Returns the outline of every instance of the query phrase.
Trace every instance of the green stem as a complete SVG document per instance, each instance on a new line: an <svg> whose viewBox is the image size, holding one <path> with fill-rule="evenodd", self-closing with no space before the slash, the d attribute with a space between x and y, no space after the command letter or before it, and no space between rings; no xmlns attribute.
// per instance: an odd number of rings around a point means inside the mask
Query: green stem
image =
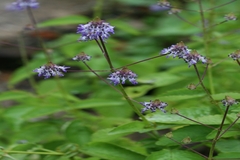
<svg viewBox="0 0 240 160"><path fill-rule="evenodd" d="M221 134L224 123L227 116L228 111L230 106L227 106L227 107L224 114L223 118L217 133L214 139L213 139L211 148L209 153L209 157L208 160L212 160L215 147L216 144L219 138L220 133Z"/></svg>
<svg viewBox="0 0 240 160"><path fill-rule="evenodd" d="M209 56L210 58L209 52L210 54L209 49L209 35L211 32L211 30L208 31L206 25L205 19L204 12L201 1L202 0L198 0L199 7L200 11L200 14L202 26L203 35L204 47L205 52L208 58ZM211 66L208 70L208 76L210 88L210 92L213 94L215 93L214 85L213 84L213 80L212 69Z"/></svg>

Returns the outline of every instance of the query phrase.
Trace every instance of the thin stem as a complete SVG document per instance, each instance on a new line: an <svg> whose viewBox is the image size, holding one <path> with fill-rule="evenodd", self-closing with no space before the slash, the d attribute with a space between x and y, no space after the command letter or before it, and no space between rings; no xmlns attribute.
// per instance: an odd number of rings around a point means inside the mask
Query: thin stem
<svg viewBox="0 0 240 160"><path fill-rule="evenodd" d="M240 62L237 58L237 62L240 67Z"/></svg>
<svg viewBox="0 0 240 160"><path fill-rule="evenodd" d="M205 52L208 57L209 55L209 36L210 35L207 35L211 33L207 31L207 27L206 26L204 12L203 7L201 1L202 0L198 0L199 7L200 11L200 14L202 26L203 35L204 43ZM214 94L215 92L213 82L212 70L210 67L208 71L208 76L210 88L211 93Z"/></svg>
<svg viewBox="0 0 240 160"><path fill-rule="evenodd" d="M189 118L185 116L178 113L176 113L177 115L184 118L194 122L203 126L205 126L212 129L216 129L213 127L202 123Z"/></svg>
<svg viewBox="0 0 240 160"><path fill-rule="evenodd" d="M38 33L37 22L35 18L33 13L32 12L31 7L28 6L27 8L27 12L33 25L35 29L35 31L37 34L38 35ZM51 60L51 58L43 41L39 36L37 36L37 38L43 50L48 62L52 61Z"/></svg>
<svg viewBox="0 0 240 160"><path fill-rule="evenodd" d="M226 129L218 136L217 140L219 140L222 136L224 134L238 121L240 117L236 117L238 118Z"/></svg>
<svg viewBox="0 0 240 160"><path fill-rule="evenodd" d="M212 101L214 102L216 100L214 100L209 92L204 85L201 77L200 76L199 72L197 68L196 64L193 65L197 74L197 76L202 87L205 91L211 100Z"/></svg>
<svg viewBox="0 0 240 160"><path fill-rule="evenodd" d="M114 72L114 68L111 61L107 50L103 40L100 35L99 38L100 39L101 45L103 48L104 53L107 61L112 72Z"/></svg>
<svg viewBox="0 0 240 160"><path fill-rule="evenodd" d="M123 96L124 96L122 92L120 91L115 87L103 78L99 75L93 70L91 68L86 62L83 62L89 70L97 76L97 77L103 81L112 88Z"/></svg>
<svg viewBox="0 0 240 160"><path fill-rule="evenodd" d="M124 97L128 102L138 116L142 118L141 119L147 124L150 124L151 126L150 122L147 121L147 120L138 109L132 102L130 98L128 96L123 87L121 83L119 85L120 89L123 94Z"/></svg>
<svg viewBox="0 0 240 160"><path fill-rule="evenodd" d="M31 86L34 90L36 92L38 91L36 86L37 86L36 82L33 77L32 74L32 70L33 69L29 68L29 62L27 54L24 45L25 47L25 44L22 36L23 36L22 32L19 34L21 34L19 38L19 47L21 55L22 61L26 67L26 72L27 72L29 76L28 78Z"/></svg>
<svg viewBox="0 0 240 160"><path fill-rule="evenodd" d="M226 3L213 7L206 10L207 11L211 10L222 7L223 6L227 5L236 1L237 0L234 0L230 1Z"/></svg>
<svg viewBox="0 0 240 160"><path fill-rule="evenodd" d="M208 63L201 78L201 80L202 82L207 72L209 64L208 66ZM200 80L199 82L196 86L196 87L200 84Z"/></svg>
<svg viewBox="0 0 240 160"><path fill-rule="evenodd" d="M188 21L182 17L178 14L177 13L173 15L177 16L176 17L185 22L189 24L198 28L200 27Z"/></svg>
<svg viewBox="0 0 240 160"><path fill-rule="evenodd" d="M121 69L121 68L130 66L140 63L150 60L160 57L162 57L168 54L163 54L165 55L160 55L152 57L138 61L124 66L116 68L117 69Z"/></svg>
<svg viewBox="0 0 240 160"><path fill-rule="evenodd" d="M218 142L219 136L221 133L225 120L227 116L228 111L230 106L228 105L226 109L221 123L217 133L213 141L212 140L212 144L209 154L209 160L212 160L215 147L217 140Z"/></svg>

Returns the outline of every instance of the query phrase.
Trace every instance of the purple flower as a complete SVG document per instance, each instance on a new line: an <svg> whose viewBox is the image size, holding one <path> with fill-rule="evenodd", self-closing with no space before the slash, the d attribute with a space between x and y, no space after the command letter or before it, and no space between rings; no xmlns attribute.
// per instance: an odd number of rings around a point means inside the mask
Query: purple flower
<svg viewBox="0 0 240 160"><path fill-rule="evenodd" d="M109 79L114 85L118 85L120 83L125 84L125 81L128 79L132 84L136 85L137 84L136 77L137 79L137 75L130 70L126 68L121 69L123 70L119 70L115 72L111 73L107 79Z"/></svg>
<svg viewBox="0 0 240 160"><path fill-rule="evenodd" d="M171 47L163 49L160 54L165 55L166 53L167 57L173 56L173 58L178 57L179 59L183 59L185 62L189 64L189 68L191 65L195 65L198 61L200 61L204 64L208 62L208 60L203 56L199 54L195 51L191 51L183 42L181 42L174 45L171 46Z"/></svg>
<svg viewBox="0 0 240 160"><path fill-rule="evenodd" d="M152 110L150 111L154 112L156 111L156 109L160 109L160 110L165 113L167 112L163 109L167 106L168 106L168 104L157 99L153 101L150 100L150 102L141 102L141 104L145 107L142 109L142 113L143 113L148 110Z"/></svg>
<svg viewBox="0 0 240 160"><path fill-rule="evenodd" d="M80 24L77 29L77 33L81 34L82 35L79 39L79 41L97 40L98 40L100 36L104 41L111 35L109 34L114 34L114 27L110 25L102 20L96 19L98 20L95 20L83 25L84 24Z"/></svg>
<svg viewBox="0 0 240 160"><path fill-rule="evenodd" d="M71 59L78 61L84 61L82 62L89 61L91 58L92 57L88 55L83 52L80 53Z"/></svg>
<svg viewBox="0 0 240 160"><path fill-rule="evenodd" d="M234 60L236 60L240 59L240 50L239 50L235 51L235 52L228 55L228 56Z"/></svg>
<svg viewBox="0 0 240 160"><path fill-rule="evenodd" d="M226 96L224 97L226 98L221 101L224 106L232 106L234 104L239 104L237 103L239 102L234 99L228 96Z"/></svg>
<svg viewBox="0 0 240 160"><path fill-rule="evenodd" d="M63 72L67 72L66 68L67 69L71 67L59 66L58 65L51 63L53 62L50 62L46 65L44 65L39 68L38 68L34 70L33 71L33 72L37 72L39 77L41 76L46 77L43 79L46 79L52 76L64 76Z"/></svg>
<svg viewBox="0 0 240 160"><path fill-rule="evenodd" d="M11 10L23 10L27 8L28 7L33 8L37 8L39 7L39 3L35 0L16 0L18 1L14 2L6 7L6 9Z"/></svg>

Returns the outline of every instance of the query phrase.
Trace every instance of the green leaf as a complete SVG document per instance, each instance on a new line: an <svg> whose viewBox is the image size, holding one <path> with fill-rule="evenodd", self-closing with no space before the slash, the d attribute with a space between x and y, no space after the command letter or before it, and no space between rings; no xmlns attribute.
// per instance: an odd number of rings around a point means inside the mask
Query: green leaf
<svg viewBox="0 0 240 160"><path fill-rule="evenodd" d="M32 97L35 96L31 94L31 93L23 91L14 90L12 91L6 91L0 94L0 101L9 100L16 100L26 98Z"/></svg>
<svg viewBox="0 0 240 160"><path fill-rule="evenodd" d="M178 150L174 149L174 150L167 149L163 149L163 150L157 152L153 152L151 155L146 158L146 160L205 160L205 158L204 158L199 155L189 151Z"/></svg>
<svg viewBox="0 0 240 160"><path fill-rule="evenodd" d="M99 107L114 106L120 106L124 103L120 101L114 101L116 100L110 101L95 99L86 99L88 100L83 100L77 103L67 107L67 106L63 105L65 104L60 105L52 104L41 106L41 104L39 104L40 106L33 107L32 110L27 113L23 116L25 119L29 119L43 116L62 111L68 111L78 109L82 109Z"/></svg>
<svg viewBox="0 0 240 160"><path fill-rule="evenodd" d="M172 99L177 100L183 100L193 98L197 98L202 97L206 95L206 93L205 93L201 90L196 89L196 90L180 89L176 90L172 90L163 94L160 97L159 95L159 99L164 100L162 101L174 100Z"/></svg>
<svg viewBox="0 0 240 160"><path fill-rule="evenodd" d="M239 151L237 152L232 152L220 153L216 156L213 158L216 160L236 160L240 159L240 152Z"/></svg>
<svg viewBox="0 0 240 160"><path fill-rule="evenodd" d="M109 133L112 129L113 128L109 128L105 129L101 129L95 132L92 136L92 141L95 142L105 142L115 140L120 137L127 135L126 133L116 134L109 134Z"/></svg>
<svg viewBox="0 0 240 160"><path fill-rule="evenodd" d="M66 138L72 143L75 143L81 146L89 142L91 138L92 131L80 121L73 121L66 129L65 134Z"/></svg>
<svg viewBox="0 0 240 160"><path fill-rule="evenodd" d="M146 127L146 126L143 122L137 121L132 121L134 122L130 122L126 124L119 126L111 130L110 129L109 135L122 134L128 134L136 132L142 133L147 132L153 130L158 130L170 128L177 126L175 125L163 125L163 124L155 126L151 128L152 127Z"/></svg>
<svg viewBox="0 0 240 160"><path fill-rule="evenodd" d="M138 80L139 83L143 83L152 84L156 87L166 86L177 82L183 79L182 78L182 77L177 76L172 74L166 73L151 73L153 74L148 74L145 76L139 77Z"/></svg>
<svg viewBox="0 0 240 160"><path fill-rule="evenodd" d="M224 153L233 152L238 152L239 154L240 148L240 140L228 139L224 139L226 140L221 140L216 143L216 149L220 152Z"/></svg>
<svg viewBox="0 0 240 160"><path fill-rule="evenodd" d="M201 107L201 105L197 107L182 108L180 111L180 115L181 114L196 121L200 122L204 124L211 125L219 125L221 122L223 117L224 116L219 114L211 115L210 116L211 109L210 107L202 105ZM186 119L175 114L171 114L169 113L163 114L162 112L158 111L157 112L151 113L145 116L148 121L155 123L174 124L198 124L194 122ZM236 114L232 113L234 114L228 114L229 119L233 122L236 118ZM231 123L228 119L227 121L226 119L225 124L229 124ZM239 121L236 123L240 123Z"/></svg>
<svg viewBox="0 0 240 160"><path fill-rule="evenodd" d="M217 100L221 100L225 99L225 96L230 96L232 98L236 99L240 99L240 93L227 92L225 93L214 94L212 95L213 99Z"/></svg>
<svg viewBox="0 0 240 160"><path fill-rule="evenodd" d="M99 157L104 159L111 160L144 160L146 157L143 155L132 151L115 145L107 143L99 142L94 142L96 143L91 143L91 144L85 147L80 149L83 153Z"/></svg>
<svg viewBox="0 0 240 160"><path fill-rule="evenodd" d="M221 136L221 137L225 138L239 136L240 134L240 132L239 131L229 130L228 131ZM206 138L209 139L214 139L217 133L217 130L213 130L212 132L208 134ZM224 130L228 127L226 125L226 128L225 126L223 130Z"/></svg>
<svg viewBox="0 0 240 160"><path fill-rule="evenodd" d="M48 20L44 22L39 23L38 26L39 27L44 27L57 26L68 25L77 24L84 23L84 24L89 22L90 21L89 18L88 18L84 16L74 15L69 15L71 16L62 17L49 20Z"/></svg>
<svg viewBox="0 0 240 160"><path fill-rule="evenodd" d="M187 137L190 137L192 143L193 142L201 142L206 140L206 136L213 130L210 128L208 128L204 126L200 126L192 125L193 126L188 126L180 128L176 130L172 131L173 137L173 139L181 143L182 143L182 140ZM164 146L178 146L180 145L170 139L164 136L165 137L161 137L156 143L157 145Z"/></svg>

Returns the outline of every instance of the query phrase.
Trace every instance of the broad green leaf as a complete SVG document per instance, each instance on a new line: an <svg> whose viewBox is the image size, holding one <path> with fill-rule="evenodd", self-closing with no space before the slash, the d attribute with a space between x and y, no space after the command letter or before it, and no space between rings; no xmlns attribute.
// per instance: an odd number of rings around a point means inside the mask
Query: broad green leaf
<svg viewBox="0 0 240 160"><path fill-rule="evenodd" d="M148 74L144 77L139 77L138 80L139 83L153 84L155 87L166 86L177 82L181 80L182 80L182 78L176 75L171 74L167 73L151 73L153 74Z"/></svg>
<svg viewBox="0 0 240 160"><path fill-rule="evenodd" d="M62 17L49 20L48 20L44 22L39 23L38 26L39 27L43 27L58 26L66 25L79 24L81 23L84 24L89 22L89 18L86 17L81 15L82 16L76 15L69 15L71 16Z"/></svg>
<svg viewBox="0 0 240 160"><path fill-rule="evenodd" d="M132 151L115 145L107 143L99 142L94 142L96 143L92 143L87 146L83 148L80 148L80 151L84 152L83 153L98 157L109 160L144 160L146 157L143 155Z"/></svg>
<svg viewBox="0 0 240 160"><path fill-rule="evenodd" d="M65 106L53 104L42 106L37 106L32 108L32 110L27 113L22 117L25 119L29 119L51 114L62 111L68 111L78 109L82 109L99 107L114 106L121 106L123 103L120 101L109 101L94 99L86 99L88 100L83 100L79 102L77 103L79 104L74 104L70 106Z"/></svg>
<svg viewBox="0 0 240 160"><path fill-rule="evenodd" d="M201 90L196 89L196 90L180 89L176 90L172 90L165 93L160 96L159 95L159 99L164 100L162 101L174 100L172 99L177 100L183 100L193 98L197 98L202 97L206 95L206 93L205 93Z"/></svg>
<svg viewBox="0 0 240 160"><path fill-rule="evenodd" d="M34 97L34 95L29 92L22 91L18 90L13 91L15 90L11 91L6 91L0 94L0 101L9 100L16 100L25 98Z"/></svg>
<svg viewBox="0 0 240 160"><path fill-rule="evenodd" d="M239 151L237 152L233 152L219 153L218 155L214 157L214 160L236 160L240 159L240 152Z"/></svg>
<svg viewBox="0 0 240 160"><path fill-rule="evenodd" d="M240 132L237 130L228 130L228 131L221 136L221 137L225 138L239 136L240 134ZM206 138L209 139L214 139L217 133L217 130L213 130L212 132L208 134ZM223 132L226 128L226 126L224 130L223 128Z"/></svg>
<svg viewBox="0 0 240 160"><path fill-rule="evenodd" d="M148 114L146 117L148 121L156 123L173 124L198 124L194 122L186 119L177 115L168 113L164 114L159 111L152 114ZM199 122L200 122L204 124L211 125L218 125L221 123L223 116L221 115L200 115L192 117L194 116L187 117ZM229 119L233 121L235 120L236 114L228 114ZM230 124L230 123L227 119L224 124ZM236 122L239 123L240 123L240 122ZM194 114L194 111L193 112Z"/></svg>
<svg viewBox="0 0 240 160"><path fill-rule="evenodd" d="M95 142L105 142L115 140L120 137L127 135L126 133L116 134L109 134L109 133L112 129L113 128L110 128L106 129L101 129L93 133L92 137L92 141Z"/></svg>
<svg viewBox="0 0 240 160"><path fill-rule="evenodd" d="M137 85L139 86L130 87L126 87L126 88L125 90L129 97L134 98L139 97L144 95L150 90L156 87L153 85Z"/></svg>
<svg viewBox="0 0 240 160"><path fill-rule="evenodd" d="M167 149L163 149L163 150L156 152L150 153L152 154L145 159L148 160L204 160L206 159L197 154L189 151L178 150L174 149L174 150Z"/></svg>
<svg viewBox="0 0 240 160"><path fill-rule="evenodd" d="M192 126L188 126L177 129L172 131L173 136L172 138L180 143L182 143L182 140L185 138L190 137L191 141L191 142L195 143L196 142L201 142L206 140L206 137L213 129L205 127L206 126L202 126L190 125ZM163 135L156 143L157 145L164 146L179 146L179 144L168 138L164 136Z"/></svg>
<svg viewBox="0 0 240 160"><path fill-rule="evenodd" d="M217 150L222 153L237 152L239 153L240 149L240 140L228 139L223 139L225 140L221 140L216 143L216 150Z"/></svg>
<svg viewBox="0 0 240 160"><path fill-rule="evenodd" d="M232 98L236 99L240 99L240 93L227 92L225 93L213 94L212 97L216 100L221 100L225 99L225 96L230 96Z"/></svg>
<svg viewBox="0 0 240 160"><path fill-rule="evenodd" d="M122 134L128 134L136 132L142 133L147 132L153 130L158 130L170 128L177 126L175 125L162 125L164 124L159 125L155 124L157 125L153 127L148 127L142 122L138 121L135 121L128 123L117 127L109 131L109 135Z"/></svg>
<svg viewBox="0 0 240 160"><path fill-rule="evenodd" d="M79 145L80 146L81 146L89 142L91 138L92 130L91 132L90 128L83 124L83 122L79 121L74 121L66 128L65 135L68 141L72 142L70 143L75 143Z"/></svg>

